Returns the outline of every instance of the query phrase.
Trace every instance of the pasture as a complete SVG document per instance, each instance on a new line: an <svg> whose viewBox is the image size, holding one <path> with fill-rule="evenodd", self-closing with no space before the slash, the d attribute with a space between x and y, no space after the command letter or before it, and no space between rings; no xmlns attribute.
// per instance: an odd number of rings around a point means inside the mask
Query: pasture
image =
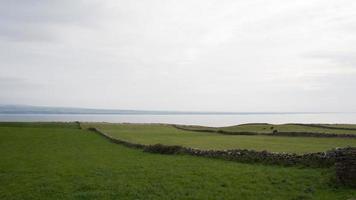
<svg viewBox="0 0 356 200"><path fill-rule="evenodd" d="M111 143L102 137L87 130L80 129L74 124L58 124L18 124L18 126L5 124L0 124L0 154L1 158L0 167L0 199L247 199L251 200L258 199L290 200L307 199L343 200L356 197L356 191L352 189L334 185L334 169L320 169L274 166L255 164L244 164L235 162L184 155L166 155L146 153L136 149L131 149L117 144ZM147 127L124 127L134 132ZM150 131L160 130L163 135L166 129L160 127L155 127ZM117 125L110 125L106 131L118 129ZM148 131L146 136L154 136Z"/></svg>
<svg viewBox="0 0 356 200"><path fill-rule="evenodd" d="M177 129L170 125L160 124L121 124L99 123L91 123L82 125L85 127L95 127L108 134L116 138L133 143L146 144L153 144L180 145L186 147L205 149L215 149L219 150L228 149L241 149L258 150L260 151L265 150L273 152L305 153L326 151L337 147L356 146L356 138L327 138L305 137L268 136L260 135L247 136L245 135L224 135L216 133L186 131Z"/></svg>
<svg viewBox="0 0 356 200"><path fill-rule="evenodd" d="M307 133L312 133L335 134L356 134L356 126L349 124L272 124L259 123L255 124L244 124L232 126L222 127L215 127L193 126L180 126L192 130L205 130L218 131L220 130L228 132L247 132L260 133L271 134L276 131L279 132L291 132L296 133L300 132Z"/></svg>

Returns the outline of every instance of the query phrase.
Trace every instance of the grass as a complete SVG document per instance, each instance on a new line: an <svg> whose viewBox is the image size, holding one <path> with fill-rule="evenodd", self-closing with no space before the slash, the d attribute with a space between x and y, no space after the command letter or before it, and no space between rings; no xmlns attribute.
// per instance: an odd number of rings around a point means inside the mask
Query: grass
<svg viewBox="0 0 356 200"><path fill-rule="evenodd" d="M356 124L320 124L320 125L328 127L345 128L349 128L356 129Z"/></svg>
<svg viewBox="0 0 356 200"><path fill-rule="evenodd" d="M224 127L220 127L216 128L212 127L194 126L184 126L182 127L188 128L192 130L222 130L232 132L245 132L268 133L273 133L274 130L277 130L279 132L310 132L314 133L335 134L356 134L356 130L329 129L326 127L343 128L355 128L356 126L356 125L347 124L334 124L336 125L328 124L319 124L321 125L325 127L326 128L317 127L313 127L294 124L282 124L278 125L272 124L244 124L240 125Z"/></svg>
<svg viewBox="0 0 356 200"><path fill-rule="evenodd" d="M194 132L179 130L169 125L149 124L121 124L97 123L95 124L84 124L85 127L95 126L106 133L119 139L134 143L147 144L155 144L178 145L202 149L242 149L265 150L276 152L288 152L301 154L302 153L317 152L329 150L336 147L356 146L356 139L344 138L325 138L303 137L266 136L253 136L231 135L223 135L215 133Z"/></svg>
<svg viewBox="0 0 356 200"><path fill-rule="evenodd" d="M0 122L0 127L23 127L42 128L70 128L79 129L79 125L77 123L69 122Z"/></svg>
<svg viewBox="0 0 356 200"><path fill-rule="evenodd" d="M165 155L145 153L139 150L131 149L109 142L100 136L91 132L71 127L63 127L57 124L52 127L48 125L32 127L12 127L0 126L0 154L1 158L0 167L0 199L142 199L240 199L255 200L260 199L289 200L306 199L343 200L356 197L356 191L348 188L336 187L332 182L333 169L315 169L244 164L220 160L182 155Z"/></svg>

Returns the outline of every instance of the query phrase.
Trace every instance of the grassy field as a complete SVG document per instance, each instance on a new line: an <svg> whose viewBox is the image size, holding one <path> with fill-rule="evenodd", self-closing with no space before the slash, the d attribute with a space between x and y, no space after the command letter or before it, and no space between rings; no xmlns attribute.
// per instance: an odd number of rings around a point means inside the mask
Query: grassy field
<svg viewBox="0 0 356 200"><path fill-rule="evenodd" d="M344 138L325 138L303 137L265 136L253 136L231 135L223 135L215 133L193 132L180 130L168 125L163 125L153 124L149 125L139 124L121 124L97 123L95 124L84 124L83 126L89 127L93 126L119 139L134 143L147 144L155 144L159 143L169 145L179 145L189 147L204 149L243 149L266 150L274 152L283 152L302 153L326 151L336 147L356 146L356 139Z"/></svg>
<svg viewBox="0 0 356 200"><path fill-rule="evenodd" d="M0 199L121 199L253 199L297 200L306 199L343 200L356 197L356 190L335 186L333 182L334 169L315 169L244 164L220 160L182 155L163 155L146 153L111 143L98 135L86 130L80 130L74 125L53 124L40 126L0 126L0 154L1 158L0 167Z"/></svg>
<svg viewBox="0 0 356 200"><path fill-rule="evenodd" d="M57 122L0 122L0 127L20 127L39 128L71 128L78 129L80 128L78 123L68 122L63 122L59 123Z"/></svg>
<svg viewBox="0 0 356 200"><path fill-rule="evenodd" d="M323 126L330 127L343 128L347 128L356 129L356 124L320 124Z"/></svg>
<svg viewBox="0 0 356 200"><path fill-rule="evenodd" d="M333 124L335 125L327 124L319 124L325 127L325 128L317 127L313 127L294 124L282 124L278 125L270 124L244 124L240 125L224 127L216 127L218 128L213 127L195 126L182 126L188 128L192 130L222 130L230 132L244 132L267 133L273 133L273 131L284 132L310 132L314 133L337 134L356 134L356 130L331 129L329 129L326 127L341 128L356 128L356 125L346 124Z"/></svg>

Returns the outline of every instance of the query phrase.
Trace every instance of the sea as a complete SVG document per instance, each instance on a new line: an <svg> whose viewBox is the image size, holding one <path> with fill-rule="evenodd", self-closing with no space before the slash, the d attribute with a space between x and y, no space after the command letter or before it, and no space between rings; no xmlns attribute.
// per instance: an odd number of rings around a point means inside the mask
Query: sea
<svg viewBox="0 0 356 200"><path fill-rule="evenodd" d="M282 113L269 114L261 113L263 114L249 113L242 113L240 114L165 114L167 115L159 114L152 115L148 114L0 114L0 122L7 122L11 121L16 122L68 122L72 121L91 122L131 123L162 123L175 124L198 125L215 127L226 126L248 123L271 123L275 124L292 123L320 123L343 124L356 124L356 113Z"/></svg>

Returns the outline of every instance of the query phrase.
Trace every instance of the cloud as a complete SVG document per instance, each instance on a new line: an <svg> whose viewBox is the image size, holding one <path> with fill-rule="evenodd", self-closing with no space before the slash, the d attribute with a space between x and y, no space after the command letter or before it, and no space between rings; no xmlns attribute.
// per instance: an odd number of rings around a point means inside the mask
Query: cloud
<svg viewBox="0 0 356 200"><path fill-rule="evenodd" d="M274 0L266 2L262 0L240 1L227 0L223 1L206 0L188 1L159 0L149 1L100 1L96 0L64 1L5 0L0 2L0 71L3 77L2 83L3 93L2 103L18 103L20 98L27 104L39 104L65 106L76 106L139 109L252 111L274 110L279 111L287 110L308 111L316 104L319 112L331 109L347 110L356 106L356 95L339 92L337 88L349 90L356 89L351 78L355 73L356 34L354 28L356 3L352 0L334 0L330 1L316 0ZM327 90L331 90L340 96L320 105L320 100L331 93ZM27 84L31 89L31 93L11 92L11 88L26 88ZM342 107L338 106L343 96Z"/></svg>
<svg viewBox="0 0 356 200"><path fill-rule="evenodd" d="M29 81L26 79L14 77L0 77L0 89L2 92L7 91L25 90L32 89L36 89L40 87L40 84L33 83Z"/></svg>
<svg viewBox="0 0 356 200"><path fill-rule="evenodd" d="M99 2L91 1L70 1L66 0L62 1L57 0L49 1L40 0L36 1L32 0L28 1L23 0L11 1L6 0L0 2L0 11L1 15L0 22L1 26L0 31L0 36L7 40L27 42L40 41L46 41L48 42L56 39L57 33L61 28L73 26L88 28L94 24L101 11Z"/></svg>
<svg viewBox="0 0 356 200"><path fill-rule="evenodd" d="M321 51L323 52L318 52L310 53L305 56L306 58L315 59L325 60L330 63L335 65L339 67L337 68L348 68L352 70L348 71L347 72L353 73L351 72L356 72L356 51L342 52L334 52L328 51L330 52Z"/></svg>

